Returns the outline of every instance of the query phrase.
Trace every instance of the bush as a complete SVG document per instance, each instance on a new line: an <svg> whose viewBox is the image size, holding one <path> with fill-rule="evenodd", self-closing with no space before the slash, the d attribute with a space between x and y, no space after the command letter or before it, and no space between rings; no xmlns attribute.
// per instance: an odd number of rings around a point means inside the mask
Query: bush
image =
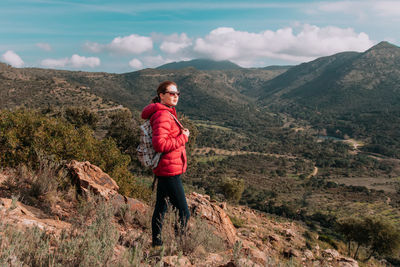
<svg viewBox="0 0 400 267"><path fill-rule="evenodd" d="M25 164L33 169L37 169L39 164L39 155L45 155L50 156L55 161L70 160L74 159L78 161L88 161L98 166L104 171L114 178L120 187L120 192L126 195L139 198L146 199L150 198L150 191L144 186L136 182L133 176L128 169L130 161L130 157L121 153L117 146L115 141L111 138L106 138L102 140L98 140L93 137L93 130L86 126L78 128L61 118L49 118L35 111L22 109L15 111L0 110L0 166L5 167L16 167L21 164Z"/></svg>
<svg viewBox="0 0 400 267"><path fill-rule="evenodd" d="M234 203L238 203L241 198L242 194L244 190L244 182L242 179L230 178L225 178L221 183L220 188L221 186L222 192L227 200L231 201Z"/></svg>
<svg viewBox="0 0 400 267"><path fill-rule="evenodd" d="M235 228L239 228L243 227L243 226L245 223L246 222L242 219L235 216L229 216L230 219Z"/></svg>
<svg viewBox="0 0 400 267"><path fill-rule="evenodd" d="M96 129L97 124L99 120L98 116L87 108L85 107L70 107L65 110L65 115L66 120L72 124L76 125L78 128L83 126L86 125L93 129Z"/></svg>

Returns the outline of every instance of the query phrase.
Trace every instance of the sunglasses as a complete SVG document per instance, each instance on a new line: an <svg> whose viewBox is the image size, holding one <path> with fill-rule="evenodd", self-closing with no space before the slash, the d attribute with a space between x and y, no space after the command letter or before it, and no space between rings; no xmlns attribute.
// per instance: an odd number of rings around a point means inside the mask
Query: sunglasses
<svg viewBox="0 0 400 267"><path fill-rule="evenodd" d="M179 97L180 96L180 92L171 92L168 91L164 92L164 94L167 93L171 96L178 96Z"/></svg>

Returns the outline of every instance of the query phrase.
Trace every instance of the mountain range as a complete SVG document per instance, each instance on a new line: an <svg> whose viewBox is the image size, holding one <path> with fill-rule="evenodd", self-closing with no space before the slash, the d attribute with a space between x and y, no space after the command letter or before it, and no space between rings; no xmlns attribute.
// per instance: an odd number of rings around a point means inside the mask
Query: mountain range
<svg viewBox="0 0 400 267"><path fill-rule="evenodd" d="M400 156L400 141L397 137L400 113L400 48L387 42L382 42L364 52L345 52L321 58L295 66L269 67L262 69L245 69L226 61L218 62L206 60L196 60L167 64L155 69L147 69L129 73L119 74L79 72L31 68L16 69L4 64L0 64L0 108L10 108L18 106L41 107L48 105L82 105L97 109L105 108L121 104L133 110L141 110L155 94L156 87L162 80L175 80L182 94L178 110L196 120L212 121L220 125L239 128L279 126L273 114L281 114L309 122L312 127L327 128L329 133L336 134L340 137L347 136L368 140L377 145L390 147L397 151L394 155ZM384 136L386 141L382 145L379 136Z"/></svg>
<svg viewBox="0 0 400 267"><path fill-rule="evenodd" d="M279 99L285 102L294 102L304 106L321 110L341 110L345 112L349 110L361 111L374 110L379 110L384 106L388 108L399 109L400 97L400 48L386 42L382 42L363 53L351 52L346 52L327 57L320 58L308 63L298 65L277 78L267 82L262 88L260 100L265 103L271 103Z"/></svg>

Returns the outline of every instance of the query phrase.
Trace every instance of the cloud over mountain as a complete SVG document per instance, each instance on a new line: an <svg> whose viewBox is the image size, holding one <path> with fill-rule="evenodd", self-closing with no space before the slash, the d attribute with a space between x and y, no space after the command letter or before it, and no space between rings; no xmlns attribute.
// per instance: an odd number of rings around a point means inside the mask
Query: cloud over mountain
<svg viewBox="0 0 400 267"><path fill-rule="evenodd" d="M89 51L98 53L103 52L112 52L116 54L134 54L135 58L126 64L135 69L146 67L155 67L170 62L188 60L199 58L206 58L216 60L228 60L245 67L264 66L273 61L297 63L306 62L322 56L326 56L345 51L365 51L375 44L366 33L358 32L351 28L341 28L333 26L320 27L313 25L303 24L274 30L267 29L260 32L241 31L231 27L220 27L213 30L206 35L198 38L190 37L185 33L166 35L154 33L149 37L133 34L123 37L116 37L108 44L92 43L88 42L84 45ZM325 7L331 9L343 7L336 5Z"/></svg>
<svg viewBox="0 0 400 267"><path fill-rule="evenodd" d="M193 50L203 56L218 60L230 60L235 62L239 62L244 60L252 62L261 58L267 59L270 58L299 62L308 61L321 56L325 56L344 51L363 51L371 47L373 43L365 33L356 33L353 29L349 28L345 29L331 26L322 28L312 25L302 25L301 31L296 34L292 28L285 28L274 31L268 30L258 33L238 31L233 28L225 27L218 28L212 31L203 38L198 38L195 43Z"/></svg>
<svg viewBox="0 0 400 267"><path fill-rule="evenodd" d="M22 67L24 66L24 62L19 55L14 52L15 51L9 50L2 55L2 60L7 63L14 67Z"/></svg>
<svg viewBox="0 0 400 267"><path fill-rule="evenodd" d="M129 62L129 66L130 66L135 69L139 69L143 68L143 63L138 59L135 58L130 61Z"/></svg>
<svg viewBox="0 0 400 267"><path fill-rule="evenodd" d="M184 33L183 33L179 35L175 34L165 37L165 40L161 43L160 47L161 51L166 52L164 53L174 54L179 52L186 48L191 46L192 44L192 40Z"/></svg>
<svg viewBox="0 0 400 267"><path fill-rule="evenodd" d="M142 36L135 34L130 34L132 35L121 37L117 37L112 40L110 44L101 44L94 42L88 42L83 46L91 52L98 53L103 51L107 51L117 53L136 54L140 54L152 50L153 46L153 42L150 37Z"/></svg>
<svg viewBox="0 0 400 267"><path fill-rule="evenodd" d="M46 59L41 61L41 65L45 67L55 68L56 67L74 67L72 68L88 67L92 68L96 67L100 65L100 59L96 57L88 57L80 56L76 54L74 54L71 58L51 59Z"/></svg>

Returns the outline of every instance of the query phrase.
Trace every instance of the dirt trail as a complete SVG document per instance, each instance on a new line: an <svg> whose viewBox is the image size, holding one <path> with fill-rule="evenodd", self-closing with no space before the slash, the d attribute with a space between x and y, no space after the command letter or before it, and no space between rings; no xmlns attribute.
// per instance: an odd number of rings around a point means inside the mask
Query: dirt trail
<svg viewBox="0 0 400 267"><path fill-rule="evenodd" d="M313 171L308 177L309 178L316 176L318 173L318 167L314 166L314 170Z"/></svg>
<svg viewBox="0 0 400 267"><path fill-rule="evenodd" d="M204 155L208 153L212 150L218 155L224 155L228 156L239 155L251 154L256 155L270 156L275 157L282 157L286 158L295 159L296 157L294 156L278 154L265 153L250 151L243 151L237 150L239 151L234 151L209 147L201 147L203 148L198 148L194 150L194 154L197 155Z"/></svg>

